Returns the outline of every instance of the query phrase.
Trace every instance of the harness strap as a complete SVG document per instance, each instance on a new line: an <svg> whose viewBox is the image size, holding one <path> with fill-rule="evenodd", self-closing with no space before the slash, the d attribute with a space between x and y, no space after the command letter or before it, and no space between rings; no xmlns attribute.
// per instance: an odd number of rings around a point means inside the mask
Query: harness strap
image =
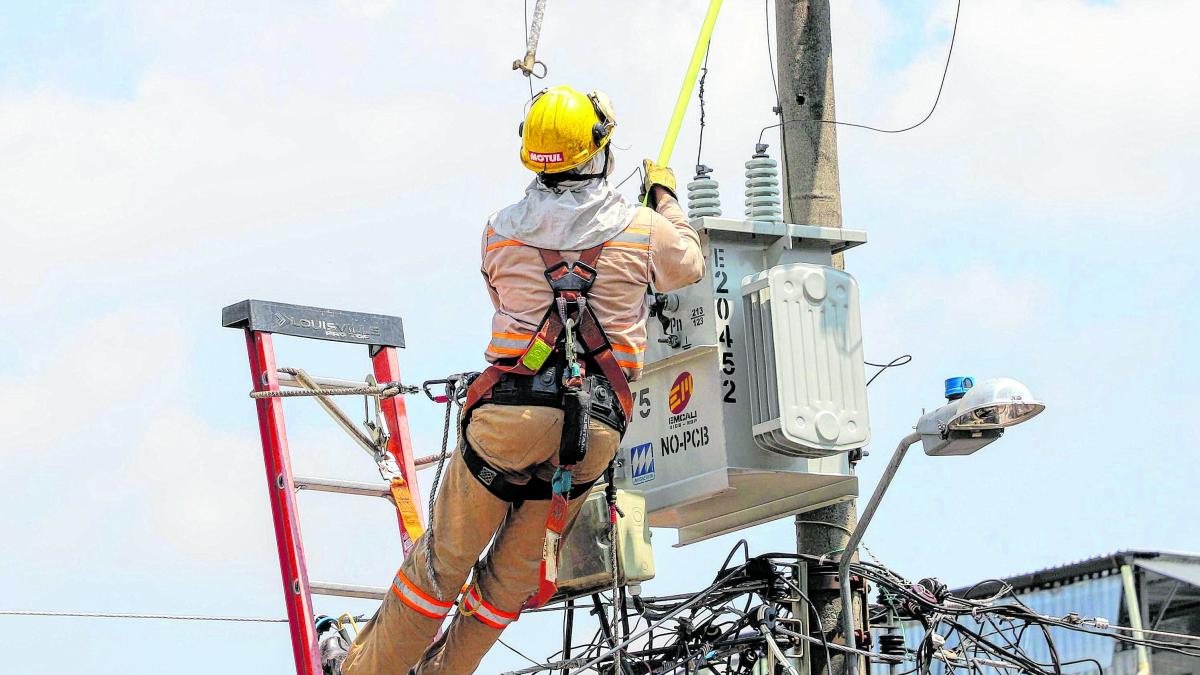
<svg viewBox="0 0 1200 675"><path fill-rule="evenodd" d="M576 334L583 354L594 362L607 380L619 402L627 423L633 411L632 393L622 369L617 362L606 334L586 299L596 275L595 266L605 248L601 245L582 251L576 263L568 263L559 250L537 249L546 269L544 274L554 293L554 301L539 325L536 333L513 365L491 365L470 385L464 405L465 415L487 398L505 374L534 376L558 347L559 340L567 329L564 359L572 372L564 374L563 401L566 415L555 475L548 489L551 502L547 520L538 590L523 604L526 609L541 607L557 592L559 549L569 510L569 501L587 492L594 480L585 485L573 485L572 471L587 449L590 409L590 390L575 358ZM497 497L512 502L540 498L529 496L536 478L518 489L465 442L461 455L474 476ZM568 303L574 304L574 317L569 316ZM536 494L546 494L543 480Z"/></svg>
<svg viewBox="0 0 1200 675"><path fill-rule="evenodd" d="M527 483L516 483L507 479L501 470L488 463L469 442L464 442L460 455L471 474L495 496L504 501L516 504L526 501L543 501L552 497L552 487L550 482L536 476L531 477ZM588 493L599 477L593 480L572 485L568 498L573 500Z"/></svg>

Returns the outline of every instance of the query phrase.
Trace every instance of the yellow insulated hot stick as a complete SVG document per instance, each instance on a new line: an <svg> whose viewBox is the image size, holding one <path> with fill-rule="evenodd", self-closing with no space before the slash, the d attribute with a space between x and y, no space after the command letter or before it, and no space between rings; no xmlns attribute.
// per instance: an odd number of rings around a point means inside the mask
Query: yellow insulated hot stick
<svg viewBox="0 0 1200 675"><path fill-rule="evenodd" d="M656 161L661 166L668 165L702 64L723 0L711 0L688 66L665 137Z"/></svg>

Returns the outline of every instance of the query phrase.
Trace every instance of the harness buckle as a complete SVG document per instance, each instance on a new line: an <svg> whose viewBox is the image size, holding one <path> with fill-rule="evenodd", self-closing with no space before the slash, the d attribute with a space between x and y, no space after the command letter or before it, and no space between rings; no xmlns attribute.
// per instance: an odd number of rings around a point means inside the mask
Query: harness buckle
<svg viewBox="0 0 1200 675"><path fill-rule="evenodd" d="M544 274L549 284L556 294L564 292L574 292L582 294L587 294L595 280L597 273L593 267L581 261L569 264L565 261L559 261L545 270Z"/></svg>

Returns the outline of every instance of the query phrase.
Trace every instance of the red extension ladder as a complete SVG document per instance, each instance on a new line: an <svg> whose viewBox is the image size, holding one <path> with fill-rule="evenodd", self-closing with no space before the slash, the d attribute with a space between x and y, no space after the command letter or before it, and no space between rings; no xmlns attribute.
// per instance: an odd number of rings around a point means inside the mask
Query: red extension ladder
<svg viewBox="0 0 1200 675"><path fill-rule="evenodd" d="M374 387L378 393L378 414L385 422L386 429L380 429L378 445L394 462L395 469L410 491L411 505L419 503L416 472L403 393L413 389L401 386L397 350L404 346L402 322L398 317L327 309L256 300L246 300L222 309L222 326L244 330L246 341L256 402L283 587L297 675L322 675L312 605L312 593L358 597L379 597L380 589L332 584L309 584L295 496L297 489L305 489L392 498L388 486L293 476L283 416L283 397L296 392L281 390L281 386L304 389L303 378L329 393ZM273 334L367 345L377 383L310 377L277 370L273 345ZM406 554L416 537L398 511L402 543Z"/></svg>

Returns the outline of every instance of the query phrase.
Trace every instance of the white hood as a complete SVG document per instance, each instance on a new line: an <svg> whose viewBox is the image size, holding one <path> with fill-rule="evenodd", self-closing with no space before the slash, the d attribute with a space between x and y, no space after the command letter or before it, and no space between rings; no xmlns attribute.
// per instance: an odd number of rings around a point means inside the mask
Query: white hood
<svg viewBox="0 0 1200 675"><path fill-rule="evenodd" d="M544 184L539 176L529 185L522 200L495 213L489 219L489 224L499 235L538 248L563 251L583 250L606 242L619 234L632 222L637 207L620 194L609 184L606 176L612 172L611 156L603 178L561 182L552 188ZM609 152L601 152L578 170L583 174L593 174L604 170L604 156Z"/></svg>

